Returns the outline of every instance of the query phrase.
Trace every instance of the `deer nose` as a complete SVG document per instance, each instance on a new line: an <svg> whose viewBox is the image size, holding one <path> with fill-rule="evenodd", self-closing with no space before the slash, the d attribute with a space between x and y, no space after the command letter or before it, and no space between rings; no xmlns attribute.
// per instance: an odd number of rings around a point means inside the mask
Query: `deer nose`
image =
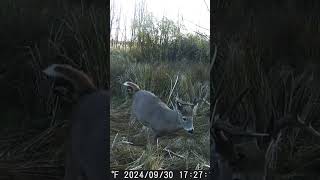
<svg viewBox="0 0 320 180"><path fill-rule="evenodd" d="M189 131L188 129L188 133L193 134L194 129L190 129Z"/></svg>

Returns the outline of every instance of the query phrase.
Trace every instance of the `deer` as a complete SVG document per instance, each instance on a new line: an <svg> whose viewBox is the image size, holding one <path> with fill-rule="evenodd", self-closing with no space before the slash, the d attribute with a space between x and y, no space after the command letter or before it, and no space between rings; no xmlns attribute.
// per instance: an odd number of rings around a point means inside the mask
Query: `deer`
<svg viewBox="0 0 320 180"><path fill-rule="evenodd" d="M174 106L172 110L157 96L153 93L149 91L140 89L138 85L132 82L127 81L122 84L127 87L128 92L133 96L132 109L132 113L133 121L138 120L142 125L151 129L154 135L154 142L158 142L158 138L167 135L174 133L180 130L183 130L192 135L194 131L193 121L197 111L199 102L192 103L186 102L176 97L174 101Z"/></svg>
<svg viewBox="0 0 320 180"><path fill-rule="evenodd" d="M110 96L109 91L100 89L97 88L89 76L83 72L69 65L63 64L52 64L42 71L49 77L54 79L57 85L54 89L64 95L69 96L73 104L72 110L70 113L70 123L71 125L69 137L67 137L65 168L64 180L80 180L84 179L89 180L93 179L98 180L102 180L107 179L107 173L106 169L107 165L107 131L107 121L109 117L109 100ZM74 91L71 93L66 93L66 91Z"/></svg>
<svg viewBox="0 0 320 180"><path fill-rule="evenodd" d="M211 128L210 135L211 133L211 163L214 163L213 167L217 167L213 171L212 175L214 179L223 180L234 180L259 179L261 180L272 179L272 175L269 171L270 162L268 160L274 148L277 143L283 129L288 128L300 128L305 130L306 132L315 137L318 142L320 142L320 132L315 129L311 124L312 120L308 120L306 115L292 114L286 114L275 121L277 122L269 132L258 133L252 130L245 130L230 123L230 117L235 108L239 105L244 97L248 95L251 89L246 87L234 98L229 107L225 108L221 107L222 89L221 81L218 87L218 89L214 97L212 97L213 107L210 124ZM260 147L257 142L259 138L268 138L269 140L266 148ZM310 112L311 106L306 106L303 112Z"/></svg>

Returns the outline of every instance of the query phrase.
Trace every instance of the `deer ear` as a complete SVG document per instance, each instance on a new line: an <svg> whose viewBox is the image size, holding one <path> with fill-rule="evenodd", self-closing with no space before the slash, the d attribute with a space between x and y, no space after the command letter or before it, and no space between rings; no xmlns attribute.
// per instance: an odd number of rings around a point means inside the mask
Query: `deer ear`
<svg viewBox="0 0 320 180"><path fill-rule="evenodd" d="M176 106L178 110L181 110L183 105L179 102L177 100L176 102Z"/></svg>
<svg viewBox="0 0 320 180"><path fill-rule="evenodd" d="M197 112L199 103L196 103L193 107L193 114L197 114L195 113Z"/></svg>
<svg viewBox="0 0 320 180"><path fill-rule="evenodd" d="M181 110L183 105L181 104L183 103L179 102L179 98L177 96L175 99L175 103L176 109Z"/></svg>

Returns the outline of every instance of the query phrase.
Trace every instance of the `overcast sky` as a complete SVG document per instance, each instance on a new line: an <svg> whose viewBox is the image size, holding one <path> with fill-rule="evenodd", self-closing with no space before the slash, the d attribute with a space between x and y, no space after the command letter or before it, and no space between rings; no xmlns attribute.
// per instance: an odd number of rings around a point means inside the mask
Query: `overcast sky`
<svg viewBox="0 0 320 180"><path fill-rule="evenodd" d="M183 22L188 32L198 31L207 35L209 35L210 23L210 15L209 11L210 5L210 0L145 0L147 7L147 11L151 12L156 18L160 19L164 16L176 22L179 16L183 18ZM124 28L125 23L128 29L132 21L132 17L134 16L134 12L135 4L142 0L111 0L111 8L115 8L116 16L120 14L121 16L121 29L125 29ZM121 10L121 13L118 12Z"/></svg>

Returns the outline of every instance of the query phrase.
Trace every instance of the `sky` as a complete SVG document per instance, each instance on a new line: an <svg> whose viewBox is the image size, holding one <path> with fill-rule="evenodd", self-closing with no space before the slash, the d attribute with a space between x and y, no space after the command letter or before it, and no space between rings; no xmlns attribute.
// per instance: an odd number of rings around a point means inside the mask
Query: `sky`
<svg viewBox="0 0 320 180"><path fill-rule="evenodd" d="M181 16L183 17L183 21L182 21L186 28L186 32L193 33L196 31L200 32L204 34L209 35L210 29L210 14L209 10L210 6L210 0L145 0L147 7L147 11L152 13L157 19L161 19L164 16L171 20L175 22L177 21L179 16L181 21ZM134 15L135 2L136 4L142 0L111 0L111 12L113 8L115 11L115 15L118 16L120 15L120 29L124 29L125 24L128 30ZM111 39L114 34L115 33L111 33Z"/></svg>

